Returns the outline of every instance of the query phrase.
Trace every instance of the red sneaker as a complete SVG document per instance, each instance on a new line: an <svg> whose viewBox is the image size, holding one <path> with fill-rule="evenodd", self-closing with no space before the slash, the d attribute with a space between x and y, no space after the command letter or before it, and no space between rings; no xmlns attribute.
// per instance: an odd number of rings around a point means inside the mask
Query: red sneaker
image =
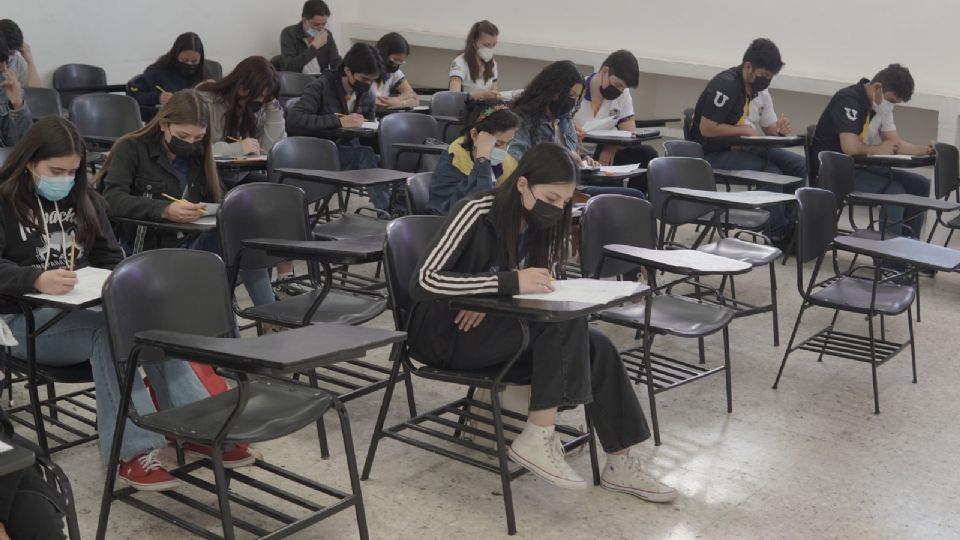
<svg viewBox="0 0 960 540"><path fill-rule="evenodd" d="M256 458L250 451L248 445L235 445L229 450L224 451L222 456L225 469L232 469L251 465L255 462ZM183 448L185 452L189 452L201 455L208 458L212 456L212 449L208 446L191 443L184 443Z"/></svg>
<svg viewBox="0 0 960 540"><path fill-rule="evenodd" d="M121 461L119 469L119 479L138 490L143 491L162 491L171 490L179 487L181 482L170 474L157 458L155 450L148 453L140 455L126 461Z"/></svg>

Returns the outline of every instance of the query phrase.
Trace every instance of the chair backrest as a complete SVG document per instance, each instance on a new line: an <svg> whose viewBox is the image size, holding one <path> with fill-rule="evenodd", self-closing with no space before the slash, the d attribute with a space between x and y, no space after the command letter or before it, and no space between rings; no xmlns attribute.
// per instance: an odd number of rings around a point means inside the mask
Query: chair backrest
<svg viewBox="0 0 960 540"><path fill-rule="evenodd" d="M430 194L430 185L432 181L432 172L423 172L412 176L407 179L406 192L408 205L408 209L411 215L431 215L427 207Z"/></svg>
<svg viewBox="0 0 960 540"><path fill-rule="evenodd" d="M704 152L702 146L698 142L687 140L670 140L663 143L666 157L677 157L700 158L704 158Z"/></svg>
<svg viewBox="0 0 960 540"><path fill-rule="evenodd" d="M806 129L806 138L804 142L804 153L806 164L806 168L808 176L807 181L807 186L816 187L818 183L817 176L815 169L819 163L814 162L817 158L813 152L813 142L816 129L816 124L812 125L808 125Z"/></svg>
<svg viewBox="0 0 960 540"><path fill-rule="evenodd" d="M310 75L296 72L280 71L279 76L280 89L279 93L280 97L298 97L302 95L307 85L316 79Z"/></svg>
<svg viewBox="0 0 960 540"><path fill-rule="evenodd" d="M298 187L304 191L308 202L314 202L325 199L336 192L336 187L332 185L286 177L275 169L286 168L315 169L322 170L340 170L338 147L333 141L311 137L294 136L285 138L274 144L268 154L268 175L271 181L282 184L286 184Z"/></svg>
<svg viewBox="0 0 960 540"><path fill-rule="evenodd" d="M125 95L96 93L77 96L70 105L70 116L81 135L112 137L120 137L141 128L143 124L138 103L131 97Z"/></svg>
<svg viewBox="0 0 960 540"><path fill-rule="evenodd" d="M685 108L682 112L682 126L684 138L687 140L692 140L692 131L693 121L695 114L695 109L691 108Z"/></svg>
<svg viewBox="0 0 960 540"><path fill-rule="evenodd" d="M665 212L663 206L669 194L661 190L666 187L680 187L716 191L716 185L711 166L704 159L681 157L664 157L652 160L648 167L648 178L649 200L653 206L655 218L669 225L679 225L691 222L711 211L712 207L705 205L672 199Z"/></svg>
<svg viewBox="0 0 960 540"><path fill-rule="evenodd" d="M58 67L53 73L53 88L59 91L63 107L68 110L74 98L90 91L70 92L69 88L94 87L101 87L107 85L107 77L104 69L97 66L82 64L68 64Z"/></svg>
<svg viewBox="0 0 960 540"><path fill-rule="evenodd" d="M410 287L412 279L435 236L439 233L444 222L444 218L440 216L404 216L391 221L387 228L384 252L384 264L390 301L397 329L405 330L411 304Z"/></svg>
<svg viewBox="0 0 960 540"><path fill-rule="evenodd" d="M63 108L60 96L57 90L51 88L33 87L25 87L23 90L23 97L30 110L34 120L48 116L63 116Z"/></svg>
<svg viewBox="0 0 960 540"><path fill-rule="evenodd" d="M289 98L284 98L280 100L281 105L285 112L285 116L289 115L289 111L293 108L300 99L300 97L291 97Z"/></svg>
<svg viewBox="0 0 960 540"><path fill-rule="evenodd" d="M847 196L854 191L854 184L855 164L853 158L845 154L828 151L823 151L818 154L819 164L819 169L817 187L832 192L836 198L836 206L842 207Z"/></svg>
<svg viewBox="0 0 960 540"><path fill-rule="evenodd" d="M467 107L466 102L468 94L463 92L445 91L441 91L432 95L430 105L430 114L436 116L449 116L461 118L465 118Z"/></svg>
<svg viewBox="0 0 960 540"><path fill-rule="evenodd" d="M393 147L393 143L407 143L418 144L422 143L428 138L437 139L440 135L438 125L435 119L431 116L417 113L402 112L388 115L381 119L379 130L380 152L383 168L415 173L422 167L421 153L405 152L397 158L398 151Z"/></svg>
<svg viewBox="0 0 960 540"><path fill-rule="evenodd" d="M200 250L172 249L158 249L140 253L127 258L120 263L105 282L102 299L110 345L116 366L123 366L135 344L134 337L137 332L152 330L174 331L206 336L232 336L234 319L224 265L218 255Z"/></svg>
<svg viewBox="0 0 960 540"><path fill-rule="evenodd" d="M957 147L946 143L935 143L936 157L936 161L934 171L934 181L935 197L939 199L945 198L951 193L960 188L960 154Z"/></svg>
<svg viewBox="0 0 960 540"><path fill-rule="evenodd" d="M651 249L655 249L657 244L656 220L650 202L642 199L621 195L598 195L588 200L580 220L580 264L585 277L600 278L622 275L637 270L637 265L607 258L600 269L603 247L612 244L620 244Z"/></svg>
<svg viewBox="0 0 960 540"><path fill-rule="evenodd" d="M816 259L822 255L833 241L837 233L837 201L830 191L818 188L801 188L796 191L798 203L797 247L798 261L798 267L802 268L802 264Z"/></svg>
<svg viewBox="0 0 960 540"><path fill-rule="evenodd" d="M204 67L206 72L210 78L217 79L223 79L223 69L222 64L216 61L206 58L204 60Z"/></svg>
<svg viewBox="0 0 960 540"><path fill-rule="evenodd" d="M309 240L307 221L306 199L303 190L294 186L270 183L251 183L238 186L228 192L219 209L218 220L221 253L227 266L233 270L237 256L243 248L242 243L243 239L266 238L288 240ZM270 268L281 262L281 258L269 256L258 250L246 250L240 263L240 270Z"/></svg>

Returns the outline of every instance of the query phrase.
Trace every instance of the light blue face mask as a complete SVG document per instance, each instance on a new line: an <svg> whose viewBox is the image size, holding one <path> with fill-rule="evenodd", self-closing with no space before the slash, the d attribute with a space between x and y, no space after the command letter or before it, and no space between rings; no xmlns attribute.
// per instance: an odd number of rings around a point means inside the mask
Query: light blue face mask
<svg viewBox="0 0 960 540"><path fill-rule="evenodd" d="M508 152L504 149L495 147L491 150L490 159L491 164L495 166L500 164L507 158Z"/></svg>
<svg viewBox="0 0 960 540"><path fill-rule="evenodd" d="M73 176L63 176L59 177L41 176L36 188L39 195L50 201L58 201L68 196L74 186L75 180Z"/></svg>

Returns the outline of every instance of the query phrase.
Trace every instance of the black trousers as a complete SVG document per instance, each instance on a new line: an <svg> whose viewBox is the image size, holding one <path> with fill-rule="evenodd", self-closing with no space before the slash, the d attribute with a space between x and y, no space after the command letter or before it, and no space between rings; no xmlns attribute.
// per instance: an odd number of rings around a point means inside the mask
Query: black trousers
<svg viewBox="0 0 960 540"><path fill-rule="evenodd" d="M51 491L35 469L30 468L20 472L0 477L0 485L3 492L0 497L11 497L8 515L2 520L8 536L13 540L53 540L64 539L62 517L45 495Z"/></svg>
<svg viewBox="0 0 960 540"><path fill-rule="evenodd" d="M584 318L558 323L529 323L530 343L517 365L528 365L531 372L531 390L530 411L583 404L594 426L601 444L607 453L624 449L650 438L650 432L640 403L613 342L599 330L589 327ZM416 359L438 367L467 370L485 368L505 363L516 354L522 336L519 322L515 319L488 317L477 327L463 333L453 326L454 311L450 310L445 302L434 302L416 307L430 311L414 318L420 323L410 331L410 345Z"/></svg>
<svg viewBox="0 0 960 540"><path fill-rule="evenodd" d="M625 147L618 150L614 156L613 165L623 165L639 163L641 168L648 168L651 161L659 156L657 150L651 146L647 145L638 145L640 146ZM627 187L640 190L645 193L649 193L646 180L646 175L639 177L631 178L628 183ZM594 158L598 159L603 145L598 145Z"/></svg>

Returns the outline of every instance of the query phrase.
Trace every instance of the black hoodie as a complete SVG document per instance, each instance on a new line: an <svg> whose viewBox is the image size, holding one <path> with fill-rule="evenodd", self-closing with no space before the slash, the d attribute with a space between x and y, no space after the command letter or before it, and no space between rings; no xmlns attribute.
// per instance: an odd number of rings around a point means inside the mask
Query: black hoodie
<svg viewBox="0 0 960 540"><path fill-rule="evenodd" d="M0 295L19 295L38 292L33 284L44 270L68 268L70 259L71 234L76 231L76 210L70 196L55 203L38 196L37 205L42 205L46 229L20 223L9 201L0 200ZM100 224L100 229L92 246L76 245L75 268L89 266L112 269L123 259L123 253L112 231L104 209L104 202L96 195L94 201ZM0 313L20 313L19 309L12 303L0 301Z"/></svg>

